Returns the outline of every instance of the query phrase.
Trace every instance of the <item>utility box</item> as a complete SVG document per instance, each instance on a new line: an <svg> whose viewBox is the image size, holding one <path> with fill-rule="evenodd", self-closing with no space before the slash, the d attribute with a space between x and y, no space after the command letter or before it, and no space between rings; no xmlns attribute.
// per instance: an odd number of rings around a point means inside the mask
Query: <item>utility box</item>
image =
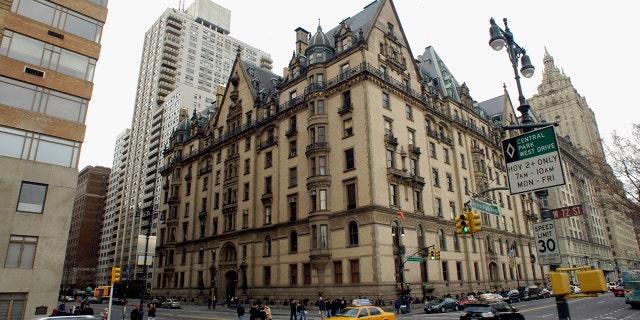
<svg viewBox="0 0 640 320"><path fill-rule="evenodd" d="M569 277L568 273L562 272L550 272L549 275L552 288L554 296L562 296L567 295L572 293Z"/></svg>
<svg viewBox="0 0 640 320"><path fill-rule="evenodd" d="M604 270L598 269L597 270L579 271L575 273L578 279L582 293L604 293L608 292L608 289L606 281L603 271Z"/></svg>

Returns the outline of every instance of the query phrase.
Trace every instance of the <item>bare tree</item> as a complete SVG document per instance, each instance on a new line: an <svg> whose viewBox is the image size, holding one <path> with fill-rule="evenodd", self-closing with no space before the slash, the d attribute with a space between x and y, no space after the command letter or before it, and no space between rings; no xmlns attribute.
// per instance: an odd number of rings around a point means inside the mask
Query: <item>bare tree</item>
<svg viewBox="0 0 640 320"><path fill-rule="evenodd" d="M596 184L600 191L609 195L608 200L602 203L605 208L619 211L640 216L640 124L634 124L632 128L631 137L620 136L615 130L612 134L612 140L610 144L605 144L606 160L601 157L593 155L589 157L590 163L597 177Z"/></svg>

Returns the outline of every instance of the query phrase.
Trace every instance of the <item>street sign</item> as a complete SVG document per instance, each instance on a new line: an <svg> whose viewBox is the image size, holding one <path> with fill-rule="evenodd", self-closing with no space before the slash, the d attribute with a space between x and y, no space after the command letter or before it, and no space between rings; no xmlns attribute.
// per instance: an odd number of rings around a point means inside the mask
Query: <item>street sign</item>
<svg viewBox="0 0 640 320"><path fill-rule="evenodd" d="M550 220L551 221L544 221L534 224L534 233L538 255L538 261L540 265L561 264L561 256L559 251L557 238L554 221Z"/></svg>
<svg viewBox="0 0 640 320"><path fill-rule="evenodd" d="M582 205L574 205L576 206L572 206L555 209L551 210L552 216L553 219L557 219L584 215L584 211Z"/></svg>
<svg viewBox="0 0 640 320"><path fill-rule="evenodd" d="M492 204L473 198L470 199L471 207L478 210L479 211L494 215L500 215L499 209L497 205Z"/></svg>
<svg viewBox="0 0 640 320"><path fill-rule="evenodd" d="M503 140L502 143L505 161L507 168L507 175L511 194L519 194L561 185L565 185L565 180L555 133L553 125L541 129L532 131L515 137Z"/></svg>
<svg viewBox="0 0 640 320"><path fill-rule="evenodd" d="M407 261L416 262L423 262L423 258L421 257L413 257L411 256L407 258Z"/></svg>

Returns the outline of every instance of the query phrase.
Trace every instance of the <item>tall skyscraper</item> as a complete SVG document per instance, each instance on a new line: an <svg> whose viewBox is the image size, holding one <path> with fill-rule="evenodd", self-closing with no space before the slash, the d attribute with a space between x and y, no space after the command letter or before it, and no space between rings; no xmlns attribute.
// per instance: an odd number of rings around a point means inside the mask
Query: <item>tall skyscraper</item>
<svg viewBox="0 0 640 320"><path fill-rule="evenodd" d="M182 109L188 109L189 114L194 110L200 112L211 107L216 98L218 84L226 84L235 54L239 51L244 58L268 70L272 69L272 61L269 55L230 36L230 11L207 0L196 0L185 11L167 9L150 28L145 35L132 123L126 146L120 159L115 159L120 167L112 170L111 185L105 217L100 254L98 284L108 284L110 276L110 271L113 266L123 267L123 279L142 279L144 274L137 260L137 241L144 215L152 215L152 236L156 234L155 229L159 216L158 207L161 189L161 178L157 171L165 163L161 153L166 146L165 140L172 133L165 130L173 130ZM152 268L148 268L147 278L152 275Z"/></svg>
<svg viewBox="0 0 640 320"><path fill-rule="evenodd" d="M21 0L1 0L0 5L0 121L0 181L3 191L0 200L0 216L3 222L0 231L0 308L9 319L31 319L36 314L50 313L56 307L75 196L78 173L77 165L86 127L85 123L88 103L92 95L94 71L101 49L100 42L102 31L107 15L107 0L49 1Z"/></svg>

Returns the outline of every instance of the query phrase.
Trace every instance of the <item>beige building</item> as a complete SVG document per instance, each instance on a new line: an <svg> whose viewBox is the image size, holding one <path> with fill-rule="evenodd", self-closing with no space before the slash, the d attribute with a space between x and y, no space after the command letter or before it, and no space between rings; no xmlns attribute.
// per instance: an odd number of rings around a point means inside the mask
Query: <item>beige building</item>
<svg viewBox="0 0 640 320"><path fill-rule="evenodd" d="M391 0L375 1L325 33L320 25L313 35L302 28L295 29L295 53L282 77L237 57L228 83L213 117L187 116L178 125L164 154L166 163L160 170L163 178L153 288L154 295L202 298L214 293L219 302L227 296L282 301L291 297L314 299L320 294L330 298L363 296L386 300L395 298L401 289L409 289L412 297L465 293L544 283L544 269L534 262L535 248L531 231L537 207L529 195L510 196L504 189L507 182L502 153L489 116L473 102L466 85L450 85L453 79L443 62L431 47L416 62ZM482 214L483 231L473 235L458 235L453 222L474 194L490 189L487 194L499 207L500 215ZM514 124L516 117L507 94L501 100L500 124ZM424 249L440 249L440 260L427 260ZM407 257L426 258L421 262L407 261Z"/></svg>
<svg viewBox="0 0 640 320"><path fill-rule="evenodd" d="M574 205L582 205L586 215L561 220L561 253L566 257L563 261L563 267L588 264L605 271L610 279L617 279L620 271L632 269L640 263L640 247L634 231L632 219L621 212L604 204L610 202L609 195L602 191L594 184L596 176L587 162L589 156L604 157L604 152L594 112L589 108L585 97L581 96L573 86L569 77L555 65L553 57L545 49L543 77L537 93L528 101L538 117L549 122L556 121L560 122L560 126L556 127L557 136L561 138L562 156L567 182L565 186L550 189L550 208L561 208Z"/></svg>
<svg viewBox="0 0 640 320"><path fill-rule="evenodd" d="M78 160L86 128L85 123L88 103L92 95L94 70L100 53L100 38L107 15L107 0L75 1L64 0L50 1L16 0L0 0L0 120L0 183L2 190L0 201L0 215L3 221L0 227L0 307L8 319L31 319L37 314L49 314L57 304L69 229L73 210L78 174Z"/></svg>

